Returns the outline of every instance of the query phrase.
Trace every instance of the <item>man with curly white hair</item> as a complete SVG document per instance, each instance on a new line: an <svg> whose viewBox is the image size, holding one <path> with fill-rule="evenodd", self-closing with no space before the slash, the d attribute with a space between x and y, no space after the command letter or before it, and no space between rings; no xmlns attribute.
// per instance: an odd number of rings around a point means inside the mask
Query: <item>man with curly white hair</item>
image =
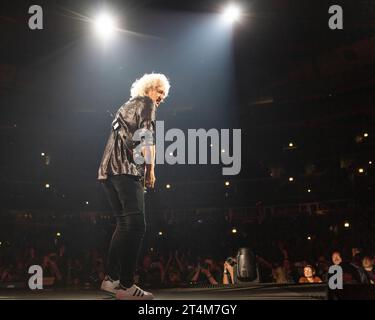
<svg viewBox="0 0 375 320"><path fill-rule="evenodd" d="M167 77L163 74L151 73L143 76L132 84L130 92L132 97L119 108L113 120L111 130L98 171L98 178L102 183L107 197L116 219L116 227L111 240L107 259L106 276L101 285L101 289L115 295L118 300L146 300L153 299L153 295L143 290L134 284L133 276L137 263L143 237L146 230L144 196L144 185L150 188L154 188L155 180L154 168L155 164L155 143L142 147L142 153L146 164L141 165L135 161L136 149L140 142L133 138L135 133L141 129L151 133L154 142L156 110L168 95L170 87Z"/></svg>

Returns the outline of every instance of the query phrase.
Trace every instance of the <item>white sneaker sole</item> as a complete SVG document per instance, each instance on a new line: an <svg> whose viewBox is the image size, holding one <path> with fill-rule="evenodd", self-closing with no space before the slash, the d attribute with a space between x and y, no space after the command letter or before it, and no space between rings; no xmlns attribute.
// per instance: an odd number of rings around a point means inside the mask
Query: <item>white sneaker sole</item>
<svg viewBox="0 0 375 320"><path fill-rule="evenodd" d="M145 300L154 300L154 297L144 297L134 296L118 297L116 294L116 299L119 300L128 301L126 300L132 301L136 300L140 301Z"/></svg>

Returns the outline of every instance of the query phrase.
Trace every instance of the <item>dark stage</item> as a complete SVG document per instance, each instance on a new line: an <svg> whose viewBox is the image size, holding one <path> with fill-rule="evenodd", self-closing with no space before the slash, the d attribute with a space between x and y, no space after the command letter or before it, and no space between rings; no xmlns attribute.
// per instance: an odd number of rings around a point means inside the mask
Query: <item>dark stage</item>
<svg viewBox="0 0 375 320"><path fill-rule="evenodd" d="M265 284L242 284L234 286L226 286L203 288L187 288L165 289L153 290L156 300L323 300L327 299L327 285L287 285ZM99 290L91 289L45 289L41 291L36 291L17 289L0 289L0 300L110 300L115 299Z"/></svg>

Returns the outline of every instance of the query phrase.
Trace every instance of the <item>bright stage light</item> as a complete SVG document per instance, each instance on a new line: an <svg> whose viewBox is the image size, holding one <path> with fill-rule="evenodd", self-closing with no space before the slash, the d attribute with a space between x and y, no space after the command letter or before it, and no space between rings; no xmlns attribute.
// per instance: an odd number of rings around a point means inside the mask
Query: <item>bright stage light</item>
<svg viewBox="0 0 375 320"><path fill-rule="evenodd" d="M231 5L227 7L223 13L223 16L224 20L230 23L232 23L239 20L241 13L239 6Z"/></svg>
<svg viewBox="0 0 375 320"><path fill-rule="evenodd" d="M104 38L108 38L114 33L115 29L115 23L113 18L107 14L103 13L96 18L94 23L95 25L95 30L98 35Z"/></svg>

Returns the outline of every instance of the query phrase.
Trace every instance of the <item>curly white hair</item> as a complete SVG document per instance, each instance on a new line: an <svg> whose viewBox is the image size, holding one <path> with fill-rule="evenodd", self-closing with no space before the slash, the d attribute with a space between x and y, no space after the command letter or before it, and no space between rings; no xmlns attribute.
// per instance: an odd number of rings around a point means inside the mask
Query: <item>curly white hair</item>
<svg viewBox="0 0 375 320"><path fill-rule="evenodd" d="M170 85L168 78L163 74L159 73L152 73L150 74L144 74L141 78L136 80L132 85L130 91L132 99L133 98L139 96L145 96L149 89L158 87L162 87L164 89L165 93L165 98L168 96Z"/></svg>

